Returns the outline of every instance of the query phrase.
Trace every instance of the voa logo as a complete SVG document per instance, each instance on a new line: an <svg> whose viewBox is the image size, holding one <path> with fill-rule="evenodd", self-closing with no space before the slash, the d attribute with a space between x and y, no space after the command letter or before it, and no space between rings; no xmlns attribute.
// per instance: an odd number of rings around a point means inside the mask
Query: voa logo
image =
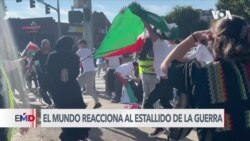
<svg viewBox="0 0 250 141"><path fill-rule="evenodd" d="M230 11L228 10L223 11L217 10L213 10L211 11L212 13L213 19L217 20L218 19L223 18L232 19L232 16Z"/></svg>

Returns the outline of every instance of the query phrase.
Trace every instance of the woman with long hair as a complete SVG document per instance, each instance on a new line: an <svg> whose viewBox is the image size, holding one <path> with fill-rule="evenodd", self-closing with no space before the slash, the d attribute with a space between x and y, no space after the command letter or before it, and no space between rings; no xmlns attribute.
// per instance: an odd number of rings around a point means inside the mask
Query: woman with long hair
<svg viewBox="0 0 250 141"><path fill-rule="evenodd" d="M250 127L250 99L249 101L250 93L250 32L248 24L244 18L237 16L233 16L232 19L220 19L212 26L212 30L194 32L178 45L165 59L161 66L162 70L167 74L171 85L186 94L190 103L193 108L208 109L206 108L215 109L225 109L225 128L203 128L197 129L198 136L200 141L240 141L249 139ZM213 44L212 48L216 59L212 62L208 64L203 64L196 61L180 62L185 55L196 42L204 39L213 39Z"/></svg>

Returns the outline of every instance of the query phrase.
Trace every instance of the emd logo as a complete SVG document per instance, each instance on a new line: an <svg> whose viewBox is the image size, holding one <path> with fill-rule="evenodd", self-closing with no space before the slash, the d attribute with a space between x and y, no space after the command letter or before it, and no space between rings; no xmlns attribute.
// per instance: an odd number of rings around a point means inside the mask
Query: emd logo
<svg viewBox="0 0 250 141"><path fill-rule="evenodd" d="M38 116L37 113L36 109L12 109L15 110L15 113L11 115L13 115L13 120L14 124L18 127L37 127Z"/></svg>
<svg viewBox="0 0 250 141"><path fill-rule="evenodd" d="M36 120L36 117L33 115L26 115L26 113L21 114L23 115L15 115L15 121L18 122L32 122Z"/></svg>
<svg viewBox="0 0 250 141"><path fill-rule="evenodd" d="M230 11L228 10L223 11L215 10L210 11L212 12L213 19L218 20L216 19L223 18L232 19L232 16Z"/></svg>

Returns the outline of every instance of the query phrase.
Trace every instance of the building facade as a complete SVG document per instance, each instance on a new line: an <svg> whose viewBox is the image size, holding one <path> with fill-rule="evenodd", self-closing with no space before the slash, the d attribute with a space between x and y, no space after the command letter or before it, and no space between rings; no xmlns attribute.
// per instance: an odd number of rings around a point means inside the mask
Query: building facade
<svg viewBox="0 0 250 141"><path fill-rule="evenodd" d="M110 21L107 18L103 12L98 12L94 11L92 15L92 20L93 30L93 34L94 48L97 49L98 49L108 30L111 25Z"/></svg>
<svg viewBox="0 0 250 141"><path fill-rule="evenodd" d="M18 50L21 51L25 48L30 41L40 46L41 39L42 40L46 38L46 39L50 40L52 47L54 47L55 43L58 38L58 23L51 17L46 17L42 18L31 18L27 19L11 18L7 19L11 27L14 39L9 39L15 41L17 46ZM101 12L93 12L92 17L92 22L93 26L92 27L94 47L96 49L98 48L101 42L104 38L108 29L111 25L111 24L105 15ZM84 40L83 33L84 29L83 28L83 24L72 25L71 23L61 23L61 35L67 35L72 36L75 40L76 41L83 38Z"/></svg>
<svg viewBox="0 0 250 141"><path fill-rule="evenodd" d="M42 40L46 38L51 42L51 46L54 47L55 43L58 38L58 23L51 17L47 17L45 18L31 18L27 19L11 18L7 20L9 23L12 30L13 36L14 37L13 41L15 41L18 49L19 49L19 51L23 50L30 41L40 46L41 39ZM64 23L61 23L62 36L63 35L69 35L68 30L68 24Z"/></svg>

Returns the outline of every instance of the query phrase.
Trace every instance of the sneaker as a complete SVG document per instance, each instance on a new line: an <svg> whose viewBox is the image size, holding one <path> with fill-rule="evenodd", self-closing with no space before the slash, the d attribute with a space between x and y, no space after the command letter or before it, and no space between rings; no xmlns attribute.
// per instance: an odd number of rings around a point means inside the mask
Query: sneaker
<svg viewBox="0 0 250 141"><path fill-rule="evenodd" d="M155 132L150 133L149 136L151 138L153 138L159 136L159 135L164 133L166 131L162 128L157 128L153 131Z"/></svg>
<svg viewBox="0 0 250 141"><path fill-rule="evenodd" d="M99 102L95 104L93 108L94 109L96 109L102 107L101 103Z"/></svg>

